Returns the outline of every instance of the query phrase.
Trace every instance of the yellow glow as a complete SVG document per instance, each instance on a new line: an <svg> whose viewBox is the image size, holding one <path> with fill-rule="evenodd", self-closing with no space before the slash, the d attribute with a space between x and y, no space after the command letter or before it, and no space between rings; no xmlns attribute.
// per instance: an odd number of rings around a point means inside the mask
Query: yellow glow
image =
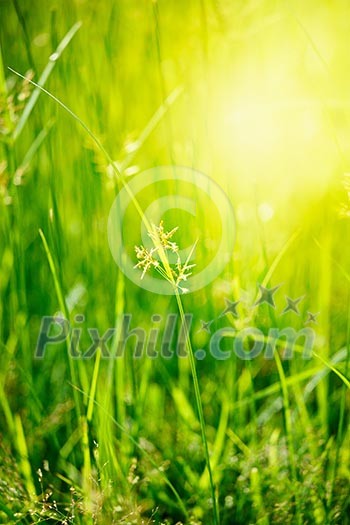
<svg viewBox="0 0 350 525"><path fill-rule="evenodd" d="M237 107L227 113L223 123L228 137L232 137L232 142L234 146L244 151L246 155L248 151L253 152L266 153L274 149L281 138L281 130L275 112L271 111L270 105L253 100L243 100L237 104Z"/></svg>

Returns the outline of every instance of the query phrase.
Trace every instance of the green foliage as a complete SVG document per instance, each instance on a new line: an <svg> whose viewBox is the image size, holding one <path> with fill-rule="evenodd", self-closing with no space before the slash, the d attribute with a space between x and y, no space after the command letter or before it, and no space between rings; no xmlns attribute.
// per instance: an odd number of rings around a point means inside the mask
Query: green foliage
<svg viewBox="0 0 350 525"><path fill-rule="evenodd" d="M216 503L221 524L347 524L350 513L349 340L350 335L349 298L350 283L348 149L349 78L347 5L314 0L293 7L268 0L243 2L214 1L52 1L1 1L0 51L0 523L121 524L214 525ZM223 227L211 202L192 189L199 219L175 209L167 211L163 227L150 226L143 214L157 198L155 186L132 198L125 217L125 246L140 275L140 288L128 280L114 263L107 241L108 214L117 191L145 169L169 165L189 166L208 174L225 190L237 214L237 241L230 262L220 276L201 290L191 293L190 275L201 271L214 256ZM79 346L86 350L90 342L87 327L95 327L101 335L109 328L117 328L108 345L116 356L124 313L132 313L132 327L143 327L148 334L155 326L154 314L161 314L159 339L164 336L166 314L177 314L172 358L133 358L134 339L128 339L123 357L105 359L100 347L90 359L71 359L72 333L62 344L48 347L43 360L33 358L42 316L59 316L60 311L75 330L82 329ZM266 340L270 328L303 328L310 312L317 313L316 342L311 360L302 359L302 348L296 344L292 360L283 360L283 342L272 361L260 356L248 362L231 353L229 360L217 361L209 353L211 335L219 330L258 328ZM174 285L175 296L154 295L142 288L142 271L158 273ZM176 357L176 342L187 313L193 315L189 336L184 335L188 358ZM274 296L276 307L259 303L258 286L280 286ZM177 195L179 183L170 180L160 186L160 195ZM151 235L154 247L146 247L140 233L141 219ZM299 301L300 314L286 309L284 294ZM206 359L195 359L197 349L206 349ZM222 350L233 348L227 335Z"/></svg>

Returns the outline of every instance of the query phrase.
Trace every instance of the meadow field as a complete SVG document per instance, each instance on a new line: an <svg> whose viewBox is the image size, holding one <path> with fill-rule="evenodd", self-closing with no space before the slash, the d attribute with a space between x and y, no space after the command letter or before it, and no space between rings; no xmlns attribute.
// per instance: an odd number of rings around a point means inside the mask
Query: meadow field
<svg viewBox="0 0 350 525"><path fill-rule="evenodd" d="M345 0L274 1L259 0L0 0L0 524L161 525L350 524L350 94L350 4Z"/></svg>

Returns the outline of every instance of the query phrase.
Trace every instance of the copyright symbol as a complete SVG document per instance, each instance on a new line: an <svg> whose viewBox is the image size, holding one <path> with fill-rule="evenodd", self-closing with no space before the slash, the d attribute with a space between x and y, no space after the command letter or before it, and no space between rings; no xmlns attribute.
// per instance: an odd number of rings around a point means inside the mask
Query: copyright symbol
<svg viewBox="0 0 350 525"><path fill-rule="evenodd" d="M174 289L169 282L147 273L141 281L140 274L135 268L134 244L138 244L141 236L143 246L152 246L140 216L134 207L132 195L136 198L150 224L159 224L166 214L172 217L172 227L177 226L176 219L180 214L184 224L179 230L183 239L178 243L181 249L179 253L182 261L186 260L194 245L198 240L197 249L193 252L191 263L196 265L192 276L188 278L187 285L190 293L196 291L208 285L221 273L232 257L235 239L235 221L234 210L228 197L221 187L207 175L188 167L164 166L149 169L137 175L128 182L128 191L125 186L120 190L111 207L108 220L108 240L111 253L120 270L136 285L151 292L164 295L174 295ZM169 223L164 220L165 226Z"/></svg>

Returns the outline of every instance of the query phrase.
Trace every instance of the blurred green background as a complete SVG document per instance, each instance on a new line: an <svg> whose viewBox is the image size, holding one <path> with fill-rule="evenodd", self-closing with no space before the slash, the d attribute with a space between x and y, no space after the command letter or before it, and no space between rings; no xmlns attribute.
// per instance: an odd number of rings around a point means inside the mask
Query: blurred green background
<svg viewBox="0 0 350 525"><path fill-rule="evenodd" d="M0 520L4 523L167 523L212 523L212 508L189 365L185 359L132 359L133 339L123 360L70 360L64 344L48 349L42 361L33 358L42 316L62 311L77 328L74 316L84 314L81 348L89 346L87 327L97 327L101 335L110 327L119 326L123 313L132 313L132 327L155 328L151 315L177 313L175 297L153 294L127 279L117 267L108 248L107 229L109 210L120 187L109 162L76 121L43 92L35 101L33 86L9 71L8 66L38 82L46 70L45 87L75 113L96 135L127 179L160 165L186 166L205 173L224 189L235 211L236 223L221 224L216 205L201 191L173 181L147 188L137 197L144 210L161 197L181 194L196 200L196 217L175 209L164 216L166 230L179 226L175 239L182 249L197 241L195 273L215 256L223 229L236 229L236 241L231 260L222 273L202 290L182 296L185 311L193 315L191 334L193 349L205 348L208 356L197 364L221 523L348 523L350 499L348 365L349 253L349 123L350 59L348 44L350 6L345 0L300 2L201 0L191 1L78 0L50 1L0 0L1 90L0 227ZM270 327L304 327L308 311L317 313L315 356L304 362L298 352L291 361L241 360L216 361L208 354L210 334L201 330L201 321L213 320L211 332L223 327L257 326L266 336ZM123 228L124 247L134 261L134 245L142 243L139 215L130 204ZM251 313L259 285L283 285L276 295L276 311L266 305ZM286 296L303 298L300 317L290 313L282 316ZM220 317L227 300L241 300L238 320L230 314Z"/></svg>

